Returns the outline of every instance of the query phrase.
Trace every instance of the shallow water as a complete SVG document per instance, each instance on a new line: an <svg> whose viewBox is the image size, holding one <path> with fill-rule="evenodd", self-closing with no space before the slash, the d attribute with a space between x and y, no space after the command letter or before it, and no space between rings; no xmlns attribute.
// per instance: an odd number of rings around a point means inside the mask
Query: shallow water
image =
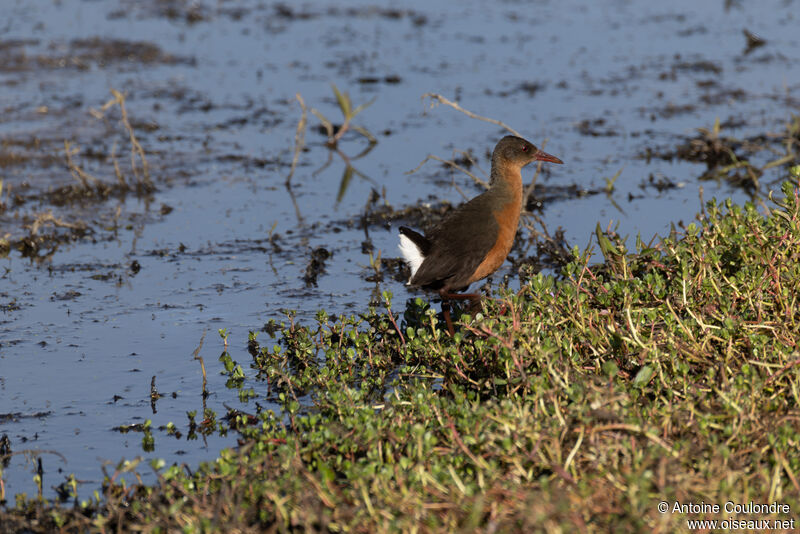
<svg viewBox="0 0 800 534"><path fill-rule="evenodd" d="M538 181L548 192L569 184L574 191L550 196L539 214L551 231L562 226L571 245L586 246L597 225L618 224L622 236L667 234L671 222L691 222L701 205L700 195L749 200L752 194L723 181L698 181L706 165L640 157L648 150L669 150L719 118L736 138L780 130L798 108L799 71L796 2L673 2L667 7L649 2L500 2L487 11L483 2L399 2L390 9L366 2L317 3L68 1L32 4L21 0L7 4L0 34L0 176L6 209L0 212L0 237L25 235L25 218L49 210L64 221L85 221L92 230L83 238L41 250L36 260L12 251L0 264L0 434L8 435L13 451L55 451L42 454L46 490L74 472L87 495L101 481L100 461L141 456L195 464L236 443L234 436L187 440L187 410L202 412L201 367L192 354L206 331L201 353L209 373L208 407L223 415L226 405L246 410L221 376L219 327L229 329L232 357L247 368L246 335L291 307L307 322L320 307L336 313L358 313L376 290L392 290L396 308L413 294L391 276L373 284L360 219L373 189L393 208L462 199L454 183L469 196L480 191L470 180L431 161L414 174L405 175L429 154L449 159L455 149L471 151L486 170L488 152L504 132L497 126L471 119L443 105L431 110L420 98L426 92L440 93L476 113L502 120L565 161L565 165L544 167ZM102 119L89 114L111 99L110 88L125 92L128 115L146 154L156 191L147 195L123 194L60 205L46 192L75 182L64 162L64 139L80 147L73 158L99 179L112 184L117 179L108 156L114 146L123 172L131 179L128 138L113 108ZM329 82L350 93L355 105L376 99L356 120L379 140L370 152L351 163L357 171L337 202L346 163L337 154L325 168L329 153L310 113L307 146L288 190L286 185L300 110L295 93L330 118L340 120ZM34 465L19 453L2 472L8 494L34 491ZM380 225L368 228L373 245L386 258L397 257L395 229ZM312 250L320 245L333 253L313 287L303 280ZM113 427L153 420L155 451L143 452L141 432L120 434ZM348 133L338 147L351 158L369 146L363 137ZM787 174L777 167L761 176L760 199ZM744 28L766 39L766 44L745 54ZM601 189L621 169L612 195L576 193ZM150 402L150 377L163 395L153 415ZM171 421L184 433L179 440L156 428ZM651 185L650 177L670 183L664 190Z"/></svg>

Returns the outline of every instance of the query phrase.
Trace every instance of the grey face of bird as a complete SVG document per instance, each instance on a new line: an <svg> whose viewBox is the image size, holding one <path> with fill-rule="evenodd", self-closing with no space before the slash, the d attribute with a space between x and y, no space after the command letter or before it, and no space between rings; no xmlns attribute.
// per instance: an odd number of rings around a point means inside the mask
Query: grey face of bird
<svg viewBox="0 0 800 534"><path fill-rule="evenodd" d="M528 141L522 138L514 136L505 136L498 144L495 149L493 156L494 161L500 160L512 165L522 167L534 161L543 161L561 164L563 162L558 158L540 150L534 145Z"/></svg>

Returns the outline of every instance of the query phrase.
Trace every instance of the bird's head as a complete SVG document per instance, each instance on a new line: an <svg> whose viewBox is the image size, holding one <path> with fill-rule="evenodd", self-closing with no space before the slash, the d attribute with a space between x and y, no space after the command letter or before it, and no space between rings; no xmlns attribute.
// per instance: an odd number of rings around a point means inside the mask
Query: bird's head
<svg viewBox="0 0 800 534"><path fill-rule="evenodd" d="M542 161L560 164L564 163L560 159L541 150L528 141L522 138L514 136L506 136L499 141L494 150L492 157L493 164L498 165L509 165L520 168L534 161Z"/></svg>

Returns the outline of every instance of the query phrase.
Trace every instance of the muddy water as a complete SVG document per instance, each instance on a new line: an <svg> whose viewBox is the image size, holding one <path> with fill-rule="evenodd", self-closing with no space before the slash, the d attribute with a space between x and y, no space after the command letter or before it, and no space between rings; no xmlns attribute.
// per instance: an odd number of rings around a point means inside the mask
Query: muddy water
<svg viewBox="0 0 800 534"><path fill-rule="evenodd" d="M551 232L562 226L568 244L586 245L596 225L619 224L618 233L647 238L668 232L670 222L690 222L700 207L700 197L762 198L787 175L785 165L768 170L756 190L721 180L701 180L706 163L644 156L670 153L719 118L727 135L741 138L780 130L798 108L800 73L795 2L671 2L669 8L650 2L497 2L399 2L390 8L366 2L327 3L66 1L34 3L6 1L0 29L0 238L13 245L0 262L0 436L7 434L13 455L3 473L7 493L34 492L35 454L42 458L46 493L74 472L85 494L99 486L101 462L139 457L194 464L235 443L233 436L189 439L187 411L203 412L201 367L192 354L199 345L209 376L207 407L223 415L226 406L248 410L219 373L220 327L230 331L231 355L247 369L246 335L290 308L309 321L320 306L337 313L358 313L381 289L394 292L396 308L411 296L390 270L376 283L367 252L396 258L396 233L390 224L371 224L365 233L360 221L371 198L371 210L455 202L480 190L471 180L432 162L406 176L428 153L450 159L454 149L470 151L485 170L488 152L504 131L443 106L430 110L419 98L426 92L440 93L479 114L504 121L566 162L542 170L532 206ZM342 122L329 83L349 93L355 105L375 100L355 121L378 139L372 150L366 138L351 131L339 142L339 154L326 149L316 116L309 114L306 144L290 186L286 186L300 111L295 94L335 122ZM147 160L134 153L118 102L110 102L112 88L123 93L126 116ZM115 427L142 423L152 420L154 451L143 445L141 432L120 433ZM333 255L316 254L324 270L309 271L313 251L321 247ZM745 28L767 42L748 49ZM760 165L778 156L763 150L752 158ZM179 439L160 429L170 421L182 432ZM151 407L151 378L163 396ZM612 194L600 192L619 170Z"/></svg>

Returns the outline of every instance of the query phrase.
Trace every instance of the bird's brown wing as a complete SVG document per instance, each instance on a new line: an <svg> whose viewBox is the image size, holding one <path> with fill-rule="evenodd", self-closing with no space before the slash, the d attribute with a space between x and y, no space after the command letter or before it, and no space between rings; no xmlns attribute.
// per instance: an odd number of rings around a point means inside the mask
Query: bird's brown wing
<svg viewBox="0 0 800 534"><path fill-rule="evenodd" d="M430 248L422 264L410 284L428 289L454 291L466 289L470 282L470 278L495 244L499 233L499 226L488 203L488 197L481 195L460 207L446 218L426 237L430 243Z"/></svg>

